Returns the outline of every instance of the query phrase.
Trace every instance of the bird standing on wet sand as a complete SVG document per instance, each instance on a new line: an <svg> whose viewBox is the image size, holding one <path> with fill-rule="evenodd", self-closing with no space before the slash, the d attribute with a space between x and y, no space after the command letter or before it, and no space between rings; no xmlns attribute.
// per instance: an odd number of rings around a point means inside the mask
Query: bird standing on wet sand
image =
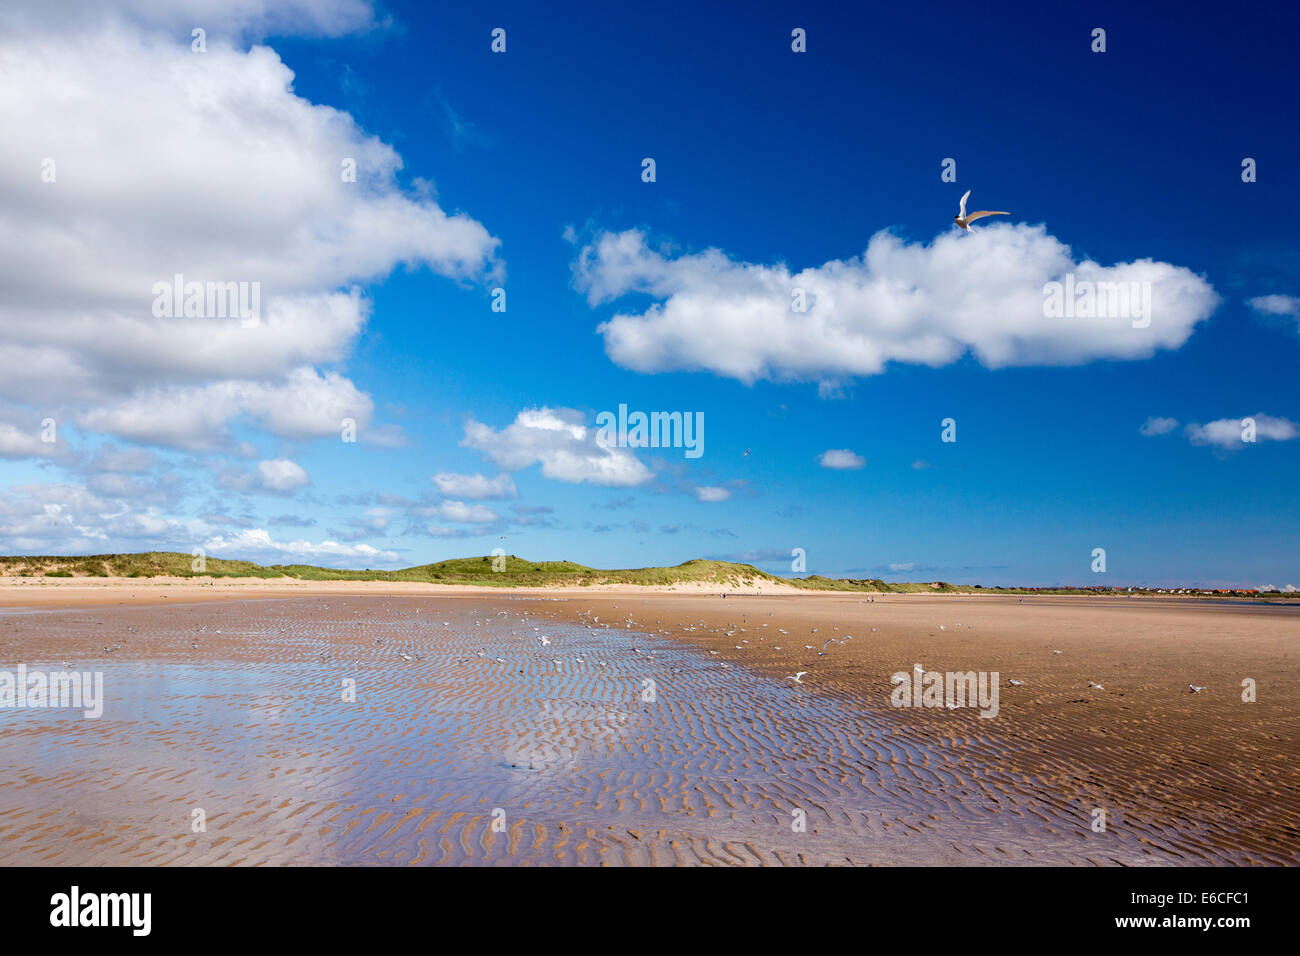
<svg viewBox="0 0 1300 956"><path fill-rule="evenodd" d="M959 214L954 218L954 222L965 231L971 231L969 225L973 221L985 217L997 215L1011 215L1007 211L978 211L966 214L966 203L971 191L967 190L960 200Z"/></svg>

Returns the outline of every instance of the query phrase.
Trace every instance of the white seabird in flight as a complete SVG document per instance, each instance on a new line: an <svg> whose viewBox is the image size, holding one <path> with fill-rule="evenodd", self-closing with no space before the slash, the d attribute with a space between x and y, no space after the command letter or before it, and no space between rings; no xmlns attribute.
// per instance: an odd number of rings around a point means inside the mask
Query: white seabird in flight
<svg viewBox="0 0 1300 956"><path fill-rule="evenodd" d="M965 194L961 197L959 213L953 220L963 230L970 231L969 223L981 218L996 215L1011 215L1007 211L978 211L967 214L966 209L966 203L971 191L967 190Z"/></svg>

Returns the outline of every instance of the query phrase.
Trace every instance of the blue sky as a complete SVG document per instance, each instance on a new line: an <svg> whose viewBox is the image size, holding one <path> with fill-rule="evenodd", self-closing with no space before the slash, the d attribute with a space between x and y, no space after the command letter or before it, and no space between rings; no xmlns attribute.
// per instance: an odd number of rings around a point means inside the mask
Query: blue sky
<svg viewBox="0 0 1300 956"><path fill-rule="evenodd" d="M219 13L196 0L180 15L139 14L131 3L69 38L20 2L8 34L49 55L38 65L10 46L0 67L26 94L0 103L23 136L3 148L1 212L62 255L71 235L86 245L43 284L15 242L0 323L14 368L0 399L0 550L9 553L176 549L266 561L397 567L504 548L515 554L609 566L670 564L698 556L741 558L789 574L791 548L805 549L808 573L995 584L1300 585L1296 360L1300 355L1300 250L1290 194L1300 137L1291 119L1298 24L1280 5L1160 14L1114 5L933 5L845 12L832 5L747 4L744 13L668 3L619 9L496 4L485 11L301 0L274 21ZM252 280L299 311L254 332L163 331L113 276L169 277L179 267L190 277ZM1037 262L1065 257L1157 283L1150 331L1105 318L1064 323L1041 313ZM688 460L679 449L602 449L591 443L596 413L619 408L704 413L704 455ZM360 146L364 203L297 173ZM183 93L151 89L148 115L131 91L151 81L122 64L144 51ZM769 305L797 282L812 289L817 305L797 318ZM1011 210L962 234L951 222L966 189L973 209ZM100 150L65 132L108 113ZM339 441L336 409L356 405L360 441ZM40 159L65 156L57 183L39 182ZM822 467L827 450L850 450L861 467ZM139 143L113 109L141 109ZM568 443L545 444L560 425L590 431ZM35 443L46 415L59 422L58 442ZM206 53L192 51L190 27L206 24ZM100 165L116 172L101 189L85 185ZM1257 441L1240 441L1242 417L1257 419ZM807 53L791 51L792 28L807 30ZM957 442L941 442L941 420L956 419ZM489 50L494 27L506 29L506 53ZM77 277L120 255L124 269ZM338 325L314 318L331 295ZM1243 158L1257 161L1257 182L1242 182ZM1096 547L1106 549L1106 574L1090 571ZM1095 27L1106 29L1106 52L1090 51ZM642 158L655 159L656 182L642 182ZM506 311L492 311L492 288L506 290ZM940 180L946 157L956 159L956 182ZM41 68L67 82L56 95Z"/></svg>

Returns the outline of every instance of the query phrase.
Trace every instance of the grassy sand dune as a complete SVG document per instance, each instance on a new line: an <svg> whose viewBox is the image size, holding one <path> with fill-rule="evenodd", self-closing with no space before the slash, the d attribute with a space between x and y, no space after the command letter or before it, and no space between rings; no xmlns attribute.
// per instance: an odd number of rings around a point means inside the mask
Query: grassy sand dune
<svg viewBox="0 0 1300 956"><path fill-rule="evenodd" d="M676 566L627 569L598 569L568 561L533 561L508 554L503 571L494 571L492 556L467 557L391 571L377 570L335 569L303 564L265 566L246 561L206 557L203 571L194 570L194 557L177 552L149 552L84 556L22 556L0 557L0 577L179 578L288 578L319 581L384 581L507 587L586 586L616 584L647 586L668 586L678 584L715 584L721 587L742 588L762 583L816 590L893 591L948 589L949 585L889 584L879 580L832 579L816 575L801 579L778 577L746 564L697 558Z"/></svg>
<svg viewBox="0 0 1300 956"><path fill-rule="evenodd" d="M79 556L0 556L0 579L146 579L150 578L384 582L504 588L590 587L607 586L676 587L857 592L908 594L1008 594L1077 595L1126 593L1133 596L1168 595L1283 601L1300 600L1300 592L1263 592L1250 590L1121 588L1108 586L1044 588L989 587L941 582L889 582L879 579L831 578L815 574L800 578L776 576L748 564L696 558L675 566L601 570L569 561L533 561L514 555L506 556L504 571L493 571L493 556L459 558L397 570L339 569L304 564L260 565L255 562L207 557L201 571L194 570L195 558L177 551Z"/></svg>

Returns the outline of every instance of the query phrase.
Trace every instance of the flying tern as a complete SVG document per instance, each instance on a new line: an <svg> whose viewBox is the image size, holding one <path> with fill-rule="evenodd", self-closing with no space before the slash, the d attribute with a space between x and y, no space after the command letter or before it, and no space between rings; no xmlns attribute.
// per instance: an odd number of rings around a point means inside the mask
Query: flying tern
<svg viewBox="0 0 1300 956"><path fill-rule="evenodd" d="M971 191L967 190L960 200L959 214L953 220L962 230L970 231L970 223L980 218L997 215L1011 215L1007 211L977 211L967 214L966 209L966 203Z"/></svg>

